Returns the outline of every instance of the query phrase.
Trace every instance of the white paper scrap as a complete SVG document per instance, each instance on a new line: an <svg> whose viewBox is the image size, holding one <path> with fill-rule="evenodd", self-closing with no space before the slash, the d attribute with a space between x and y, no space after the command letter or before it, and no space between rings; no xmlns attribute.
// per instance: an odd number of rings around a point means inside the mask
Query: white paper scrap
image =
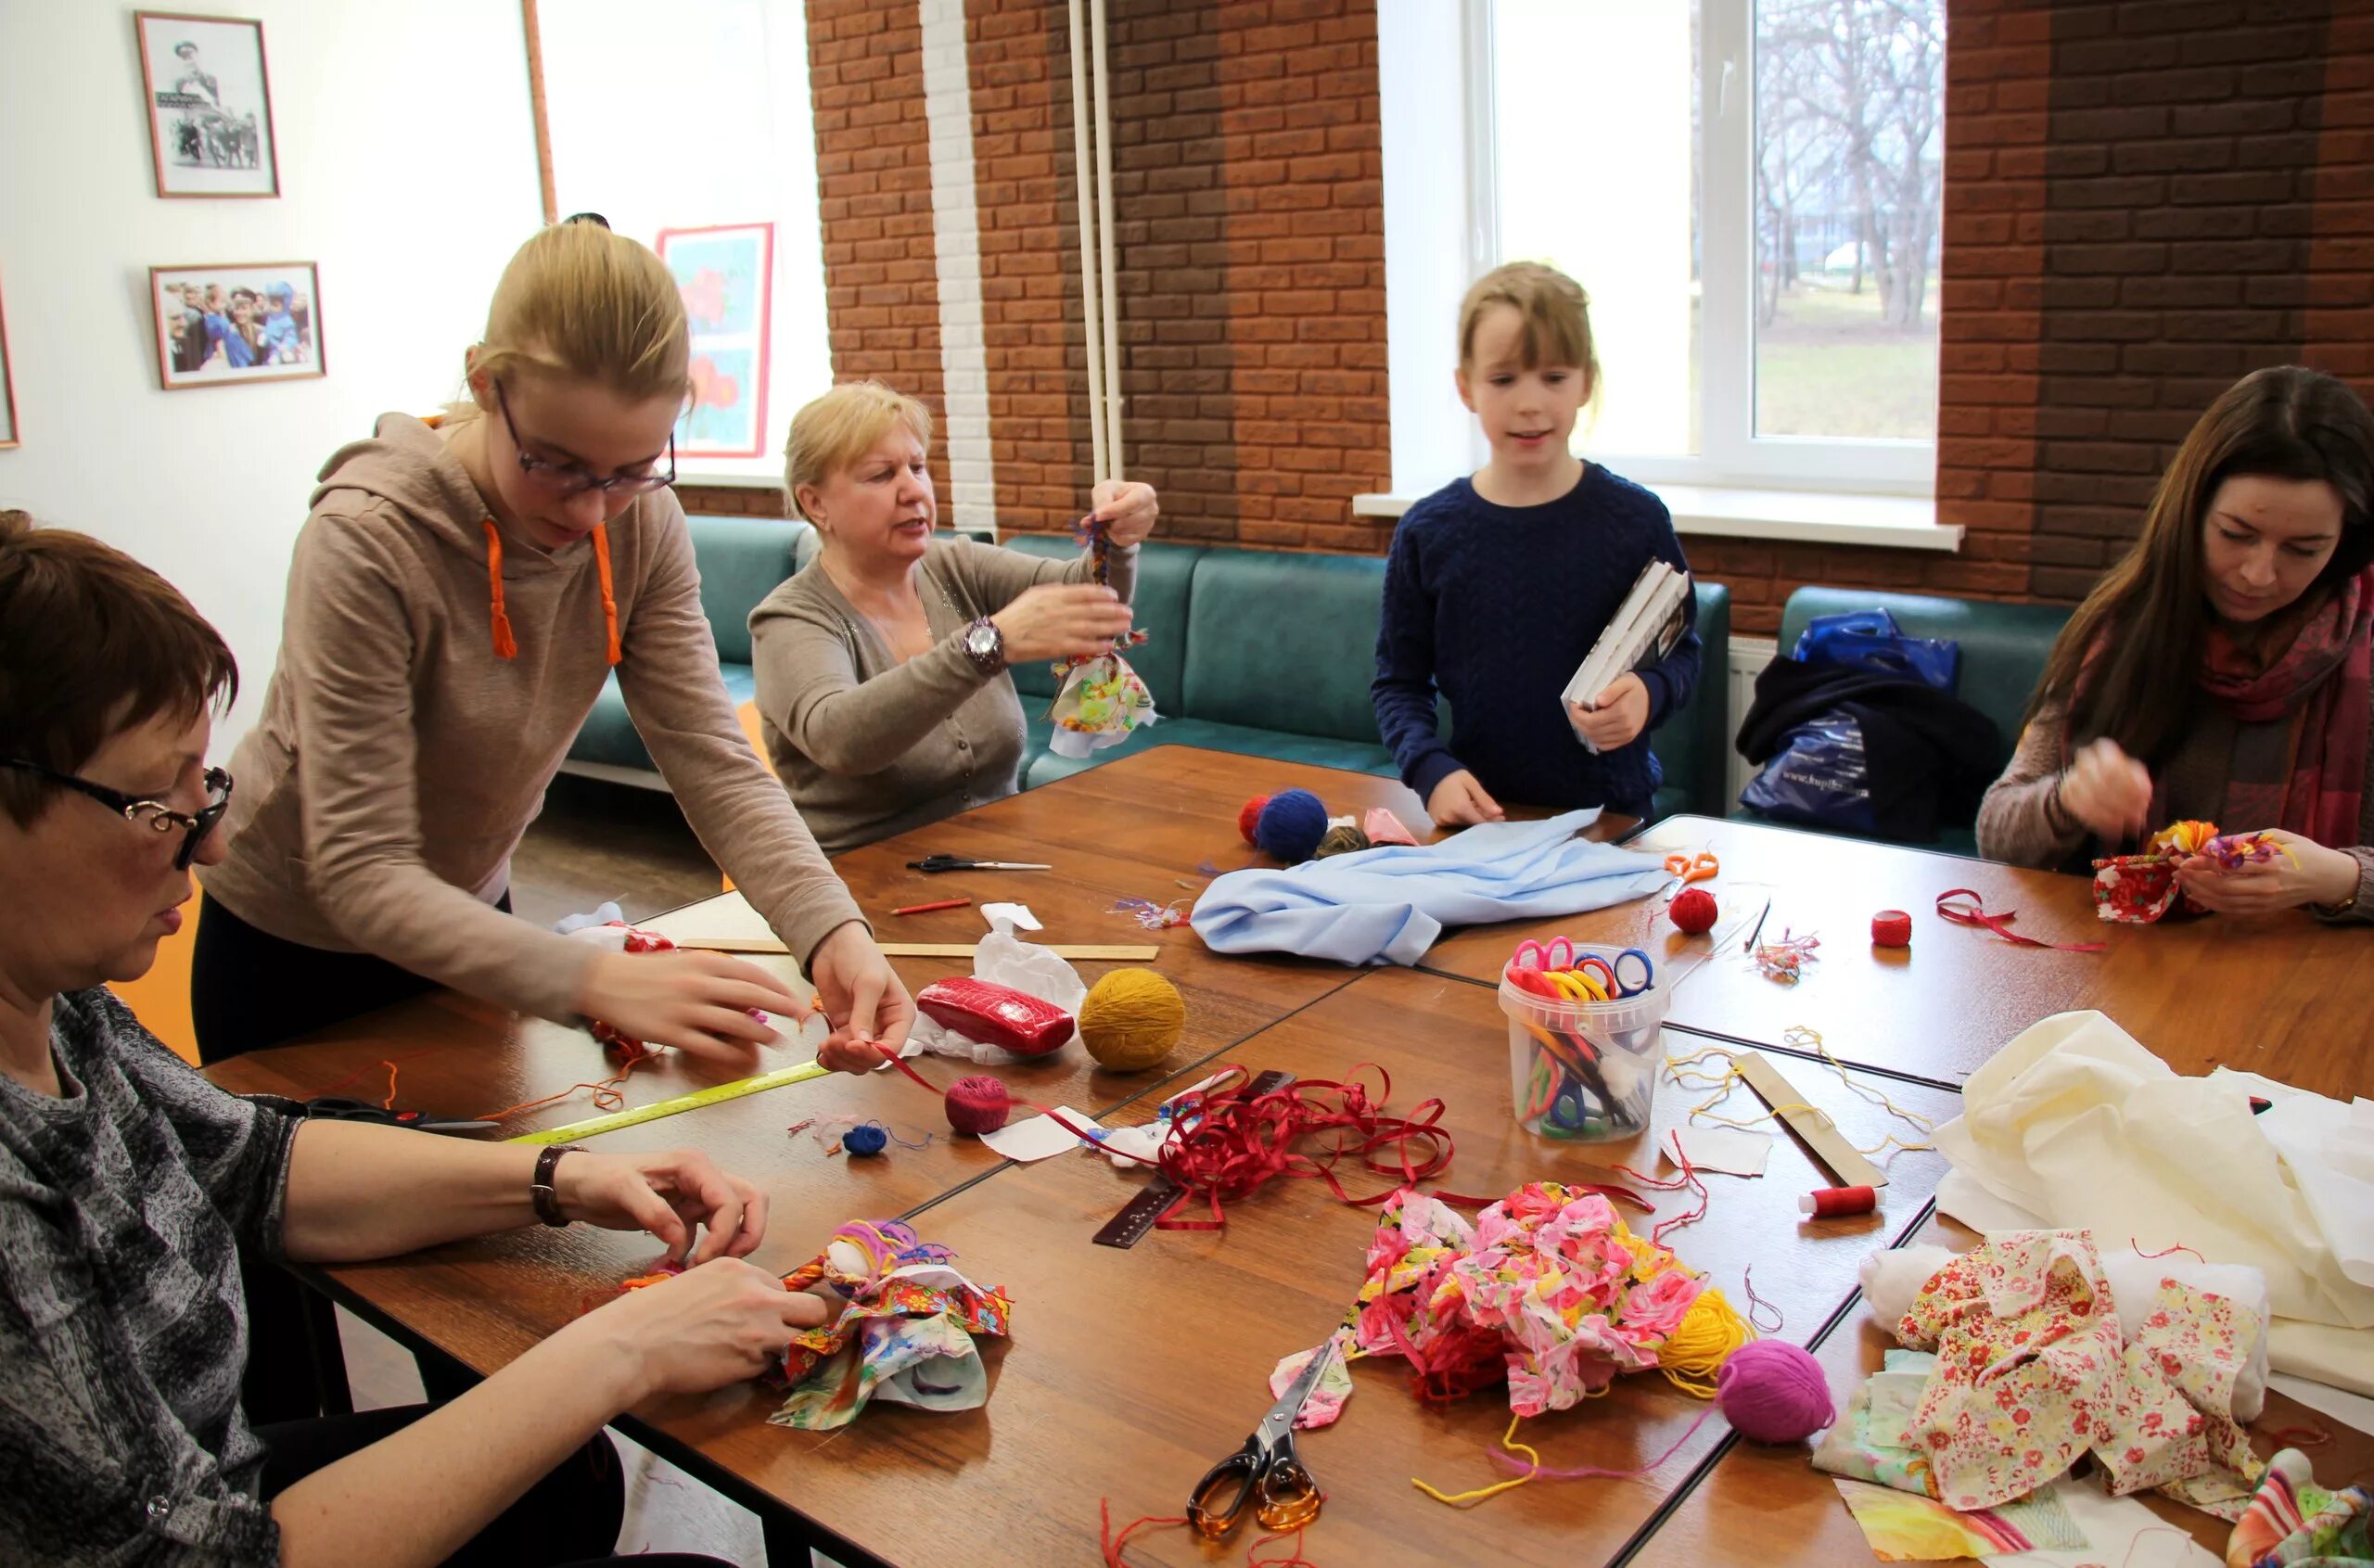
<svg viewBox="0 0 2374 1568"><path fill-rule="evenodd" d="M1035 932L1042 930L1042 925L1027 905L1019 902L996 902L980 906L980 911L994 931L1002 925Z"/></svg>
<svg viewBox="0 0 2374 1568"><path fill-rule="evenodd" d="M1002 1157L1021 1164L1043 1159L1079 1146L1082 1140L1049 1116L1041 1115L1013 1123L981 1137L982 1143ZM1058 1106L1057 1113L1076 1127L1101 1129L1101 1125L1091 1116L1067 1106Z"/></svg>
<svg viewBox="0 0 2374 1568"><path fill-rule="evenodd" d="M1772 1146L1772 1135L1760 1131L1716 1127L1684 1126L1669 1129L1668 1153L1676 1146L1685 1154L1690 1165L1699 1169L1752 1178L1762 1176Z"/></svg>

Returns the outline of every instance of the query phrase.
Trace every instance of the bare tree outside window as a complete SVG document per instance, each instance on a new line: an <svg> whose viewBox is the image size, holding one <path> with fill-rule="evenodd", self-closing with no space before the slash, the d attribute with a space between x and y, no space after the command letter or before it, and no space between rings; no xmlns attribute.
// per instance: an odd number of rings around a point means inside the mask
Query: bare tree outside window
<svg viewBox="0 0 2374 1568"><path fill-rule="evenodd" d="M1938 333L1932 279L1937 265L1943 141L1944 26L1942 0L1756 0L1755 181L1756 269L1755 433L1760 436L1934 440Z"/></svg>

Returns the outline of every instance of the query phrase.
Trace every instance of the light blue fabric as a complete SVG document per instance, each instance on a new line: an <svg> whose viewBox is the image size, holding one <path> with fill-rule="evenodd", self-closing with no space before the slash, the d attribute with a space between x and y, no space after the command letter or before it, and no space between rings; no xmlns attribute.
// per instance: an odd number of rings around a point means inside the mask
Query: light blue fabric
<svg viewBox="0 0 2374 1568"><path fill-rule="evenodd" d="M1227 873L1210 884L1197 902L1190 924L1211 950L1230 953L1277 951L1353 964L1417 962L1445 927L1577 913L1647 896L1670 879L1660 864L1642 854L1576 836L1598 820L1600 808L1587 808L1538 822L1477 824L1436 846L1379 848L1283 869L1257 868Z"/></svg>

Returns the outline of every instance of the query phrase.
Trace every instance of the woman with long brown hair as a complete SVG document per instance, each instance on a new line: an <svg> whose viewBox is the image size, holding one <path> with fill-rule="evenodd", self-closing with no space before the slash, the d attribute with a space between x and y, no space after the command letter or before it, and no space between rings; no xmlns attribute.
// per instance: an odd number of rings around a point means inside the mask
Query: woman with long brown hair
<svg viewBox="0 0 2374 1568"><path fill-rule="evenodd" d="M2179 871L2179 883L2203 906L2230 914L2259 914L2305 905L2328 920L2374 921L2374 797L2367 789L2374 720L2374 415L2345 384L2315 371L2287 365L2253 372L2221 395L2196 423L2161 482L2137 542L2077 609L2056 644L2011 764L1985 797L1977 823L1979 848L1990 858L2030 866L2077 865L2179 820L2214 820L2228 831L2267 830L2288 853L2230 873L2197 857Z"/></svg>

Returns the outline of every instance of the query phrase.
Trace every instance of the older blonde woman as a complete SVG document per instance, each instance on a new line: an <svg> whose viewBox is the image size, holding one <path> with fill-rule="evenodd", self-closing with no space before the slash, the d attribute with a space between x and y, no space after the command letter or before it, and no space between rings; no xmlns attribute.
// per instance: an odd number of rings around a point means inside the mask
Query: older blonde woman
<svg viewBox="0 0 2374 1568"><path fill-rule="evenodd" d="M1102 655L1130 630L1137 547L1152 530L1159 509L1154 491L1142 483L1104 482L1092 491L1092 512L1111 539L1109 588L1091 582L1090 556L1059 563L963 539L935 540L936 497L925 462L932 427L928 411L914 400L872 381L842 385L805 406L794 418L786 449L787 503L820 533L819 558L764 599L750 617L760 729L771 758L820 846L834 854L1015 793L1027 732L1022 704L1006 671L1012 663Z"/></svg>

